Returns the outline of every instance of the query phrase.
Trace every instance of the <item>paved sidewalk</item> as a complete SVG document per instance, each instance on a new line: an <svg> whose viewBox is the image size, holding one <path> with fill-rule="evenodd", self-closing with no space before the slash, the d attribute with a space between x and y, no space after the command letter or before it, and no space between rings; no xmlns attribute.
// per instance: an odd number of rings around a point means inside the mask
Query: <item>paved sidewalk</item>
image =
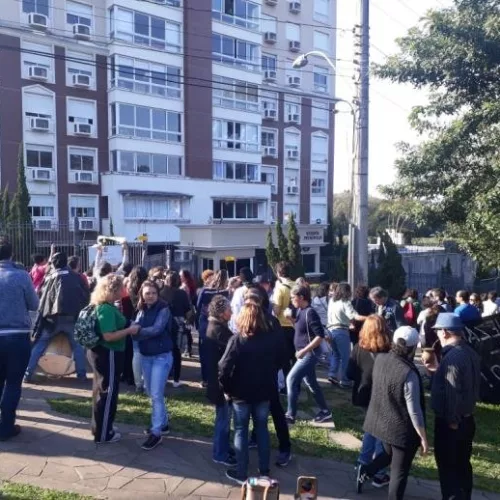
<svg viewBox="0 0 500 500"><path fill-rule="evenodd" d="M75 389L73 384L52 382L48 384L24 388L19 421L23 428L22 434L12 441L0 444L0 479L44 487L81 493L103 499L136 499L139 495L145 499L240 499L240 490L225 478L224 468L211 462L211 444L206 440L174 436L166 438L161 446L150 452L143 452L138 445L144 440L142 429L133 426L119 425L124 440L118 443L96 447L91 438L88 421L54 413L45 399L61 396L90 396L88 389ZM353 465L306 457L296 457L286 470L273 469L272 475L280 480L282 499L289 500L293 498L296 480L299 475L314 475L318 477L321 499L384 499L388 493L366 486L362 498L355 494ZM436 499L440 496L438 483L410 478L407 492L407 499ZM500 500L500 495L477 492L473 499ZM256 469L256 455L253 451L251 468Z"/></svg>

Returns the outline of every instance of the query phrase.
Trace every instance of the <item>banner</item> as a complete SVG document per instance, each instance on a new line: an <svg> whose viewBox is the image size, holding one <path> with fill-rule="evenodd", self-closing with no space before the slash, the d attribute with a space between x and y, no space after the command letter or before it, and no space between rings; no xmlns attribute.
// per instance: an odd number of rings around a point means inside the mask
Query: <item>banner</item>
<svg viewBox="0 0 500 500"><path fill-rule="evenodd" d="M481 400L486 403L496 404L500 404L500 315L497 315L485 318L478 324L474 326L467 326L465 329L467 339L470 344L481 357L481 375L482 379L481 390Z"/></svg>

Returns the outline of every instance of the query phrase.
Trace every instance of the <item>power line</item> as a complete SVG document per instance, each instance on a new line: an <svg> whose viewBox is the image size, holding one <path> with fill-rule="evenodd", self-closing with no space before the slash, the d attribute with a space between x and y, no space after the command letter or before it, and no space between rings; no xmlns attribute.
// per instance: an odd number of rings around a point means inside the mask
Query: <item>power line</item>
<svg viewBox="0 0 500 500"><path fill-rule="evenodd" d="M202 60L209 60L214 62L213 56L204 56L181 52L172 52L148 46L147 50L163 54L170 54ZM125 41L118 39L112 39L112 43L118 46L123 47L146 48L145 46L127 43ZM20 23L11 23L16 25L16 27L12 26L5 26L5 27L24 33L28 31L31 35L33 33L24 25ZM58 34L52 36L68 41L75 42L74 37L70 37ZM292 69L290 66L287 67L276 65L276 70L280 69L286 71ZM281 59L276 56L276 62L289 63L288 59ZM299 70L304 73L314 74L314 71L303 69ZM207 53L203 50L193 49L197 52ZM261 54L261 58L259 66L260 68L263 56ZM343 62L353 62L346 60L338 61ZM254 65L252 62L248 64Z"/></svg>
<svg viewBox="0 0 500 500"><path fill-rule="evenodd" d="M103 64L96 61L90 61L77 58L53 54L48 54L36 51L3 45L0 45L0 50L6 50L46 57L56 60L75 62L103 69L117 69L117 67L113 68L113 65L108 62ZM193 80L211 84L214 85L202 85L189 81L187 77L180 76L173 81L182 85L215 90L229 90L233 90L244 86L235 84L215 81L215 80L204 79L196 77ZM283 92L291 96L302 97L330 102L334 101L335 97L306 95L296 94L292 92L288 93L282 89L270 90L258 88L257 98L265 97L265 92ZM300 105L314 109L325 110L325 107L302 104ZM2 86L3 89L22 91L22 89L15 89ZM220 87L215 86L220 84ZM284 102L287 102L285 97Z"/></svg>

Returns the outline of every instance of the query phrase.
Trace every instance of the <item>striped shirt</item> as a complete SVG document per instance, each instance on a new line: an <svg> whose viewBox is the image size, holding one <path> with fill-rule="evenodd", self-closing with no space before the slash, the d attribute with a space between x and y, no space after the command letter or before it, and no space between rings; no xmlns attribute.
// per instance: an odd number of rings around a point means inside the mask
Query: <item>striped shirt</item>
<svg viewBox="0 0 500 500"><path fill-rule="evenodd" d="M478 402L481 377L479 355L462 339L459 343L444 347L442 354L442 360L433 380L431 396L432 407L437 417L445 419L450 424L458 424L463 417L473 414L477 400Z"/></svg>

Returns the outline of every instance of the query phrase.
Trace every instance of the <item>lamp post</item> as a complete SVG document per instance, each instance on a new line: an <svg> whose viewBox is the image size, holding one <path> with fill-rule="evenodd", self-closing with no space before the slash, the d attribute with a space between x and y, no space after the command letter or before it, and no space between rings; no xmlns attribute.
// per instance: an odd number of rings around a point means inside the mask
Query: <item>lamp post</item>
<svg viewBox="0 0 500 500"><path fill-rule="evenodd" d="M358 258L364 253L360 249L363 244L366 248L368 243L367 238L360 238L361 208L364 204L361 199L363 177L360 176L360 167L357 158L358 149L356 143L356 131L358 124L358 115L359 109L350 101L339 98L333 98L334 103L346 103L350 108L353 122L352 139L352 171L351 188L352 204L351 217L349 228L348 280L352 287L361 282L367 282L363 272L364 267ZM297 57L293 63L293 68L304 68L309 62L309 56L316 56L324 59L336 74L336 67L330 58L324 53L320 51L311 51ZM334 187L333 176L332 178L332 192ZM335 130L332 123L332 135Z"/></svg>

